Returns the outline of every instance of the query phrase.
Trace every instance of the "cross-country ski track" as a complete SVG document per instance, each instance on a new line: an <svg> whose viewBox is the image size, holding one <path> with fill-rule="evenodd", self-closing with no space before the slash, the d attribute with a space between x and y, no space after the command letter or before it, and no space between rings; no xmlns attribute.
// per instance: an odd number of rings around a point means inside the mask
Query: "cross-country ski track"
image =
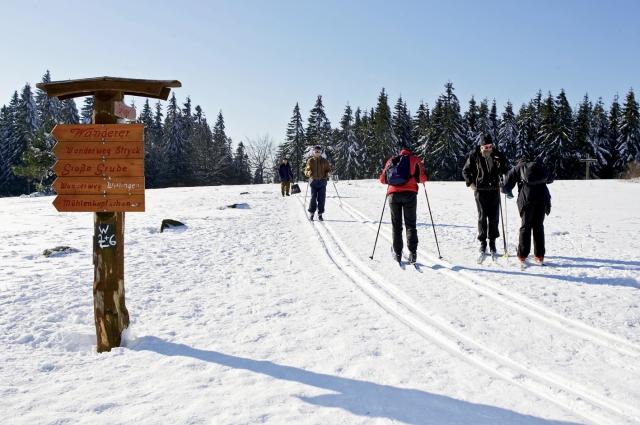
<svg viewBox="0 0 640 425"><path fill-rule="evenodd" d="M609 394L604 384L598 385L593 382L576 382L566 369L546 370L536 367L536 362L521 358L517 360L510 358L514 353L502 353L489 347L488 343L465 334L439 315L435 306L419 295L406 293L386 275L382 275L365 264L369 258L353 251L350 246L367 246L367 242L353 243L355 239L371 239L371 247L379 224L342 199L340 203L333 196L328 196L328 203L333 200L330 217L323 222L316 221L310 222L327 255L339 270L384 309L422 336L453 355L485 372L496 379L500 379L570 412L587 423L640 423L640 409L628 401L639 398L638 388L630 386L625 394ZM381 229L376 254L380 266L391 270L395 279L402 282L413 281L419 284L450 287L456 283L461 284L477 294L512 312L511 320L520 320L539 328L553 328L552 332L563 332L572 336L576 343L576 349L583 344L589 344L603 356L616 355L618 359L616 367L598 374L601 378L619 375L620 379L628 378L629 373L637 375L639 371L621 366L629 363L627 357L640 357L640 346L566 317L536 304L519 295L496 287L483 278L459 266L453 265L430 254L423 248L418 248L418 261L422 266L423 274L418 274L410 267L400 271L388 254L388 246L391 242L391 232L387 222ZM420 246L433 244L423 232ZM302 213L308 217L302 197L298 196ZM547 352L546 356L553 359L553 352Z"/></svg>

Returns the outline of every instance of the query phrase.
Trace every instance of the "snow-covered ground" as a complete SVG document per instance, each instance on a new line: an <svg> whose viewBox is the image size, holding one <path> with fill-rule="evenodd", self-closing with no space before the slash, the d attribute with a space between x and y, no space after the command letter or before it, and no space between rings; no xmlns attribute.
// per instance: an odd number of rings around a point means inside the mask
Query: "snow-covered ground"
<svg viewBox="0 0 640 425"><path fill-rule="evenodd" d="M0 420L8 424L118 423L227 424L367 424L640 423L640 184L626 181L559 181L550 186L554 205L546 223L548 268L533 265L521 272L514 257L475 264L476 209L472 194L462 183L426 183L442 257L439 261L424 191L420 190L418 210L421 274L410 266L404 271L391 261L389 213L386 209L374 259L370 259L386 188L375 181L338 182L342 207L331 184L324 224L308 222L299 196L281 198L278 185L189 188L146 191L147 212L126 214L126 299L132 322L123 347L96 354L93 316L92 213L57 213L50 198L0 198ZM519 217L514 199L505 206L510 252L514 255ZM167 218L183 221L187 226L159 233L160 222ZM42 251L62 244L77 251L44 257ZM223 208L234 203L246 203L248 208Z"/></svg>

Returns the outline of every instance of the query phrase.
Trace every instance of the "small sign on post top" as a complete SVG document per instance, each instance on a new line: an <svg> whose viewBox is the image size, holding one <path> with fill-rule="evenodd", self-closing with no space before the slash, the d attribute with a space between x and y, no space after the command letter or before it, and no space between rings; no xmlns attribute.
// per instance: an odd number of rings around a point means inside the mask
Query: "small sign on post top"
<svg viewBox="0 0 640 425"><path fill-rule="evenodd" d="M121 102L114 102L114 115L118 116L118 117L126 119L133 122L136 118L136 112L135 108L128 106Z"/></svg>

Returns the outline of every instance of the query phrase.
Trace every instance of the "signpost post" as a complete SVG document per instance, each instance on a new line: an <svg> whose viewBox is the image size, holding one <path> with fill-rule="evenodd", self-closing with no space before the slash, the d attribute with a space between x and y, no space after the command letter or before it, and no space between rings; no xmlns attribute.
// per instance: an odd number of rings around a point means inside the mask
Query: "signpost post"
<svg viewBox="0 0 640 425"><path fill-rule="evenodd" d="M125 303L124 272L124 234L125 212L145 212L144 177L144 129L142 124L117 124L118 117L135 120L135 110L121 103L125 94L167 100L171 87L182 87L179 81L142 80L107 77L43 83L35 85L52 97L58 97L59 100L94 95L93 123L83 125L57 125L51 133L58 142L53 150L58 160L52 169L58 176L53 185L58 194L52 205L60 212L94 212L94 283L93 288L95 321L98 352L110 351L114 347L120 346L122 331L129 326L129 315Z"/></svg>
<svg viewBox="0 0 640 425"><path fill-rule="evenodd" d="M597 161L596 159L590 159L589 154L587 154L586 159L580 159L580 162L584 162L586 165L586 175L585 180L589 180L590 172L589 173L590 167L590 163L594 162L598 162Z"/></svg>

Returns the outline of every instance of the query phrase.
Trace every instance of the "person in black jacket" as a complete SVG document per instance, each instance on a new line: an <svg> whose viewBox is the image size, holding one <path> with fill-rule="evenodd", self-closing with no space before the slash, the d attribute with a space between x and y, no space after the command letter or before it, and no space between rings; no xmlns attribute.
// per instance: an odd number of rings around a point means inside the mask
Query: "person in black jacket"
<svg viewBox="0 0 640 425"><path fill-rule="evenodd" d="M521 218L521 225L519 233L519 242L517 250L517 255L520 261L524 262L530 252L531 236L533 232L534 254L535 261L540 263L544 262L545 250L544 221L546 215L550 214L551 204L551 196L546 184L552 184L556 176L541 164L522 158L516 162L516 166L505 175L501 187L503 193L509 192L517 185L519 190L517 203Z"/></svg>
<svg viewBox="0 0 640 425"><path fill-rule="evenodd" d="M500 177L508 171L506 158L493 144L492 137L488 134L480 135L479 146L470 153L462 171L467 187L471 188L474 192L478 213L478 234L477 238L480 242L480 252L486 252L487 244L489 238L489 248L492 253L496 253L495 239L499 237L500 197Z"/></svg>
<svg viewBox="0 0 640 425"><path fill-rule="evenodd" d="M279 168L279 175L281 182L281 191L283 198L286 192L286 196L290 196L290 182L293 176L290 166L288 163L288 158L283 158L282 163Z"/></svg>

